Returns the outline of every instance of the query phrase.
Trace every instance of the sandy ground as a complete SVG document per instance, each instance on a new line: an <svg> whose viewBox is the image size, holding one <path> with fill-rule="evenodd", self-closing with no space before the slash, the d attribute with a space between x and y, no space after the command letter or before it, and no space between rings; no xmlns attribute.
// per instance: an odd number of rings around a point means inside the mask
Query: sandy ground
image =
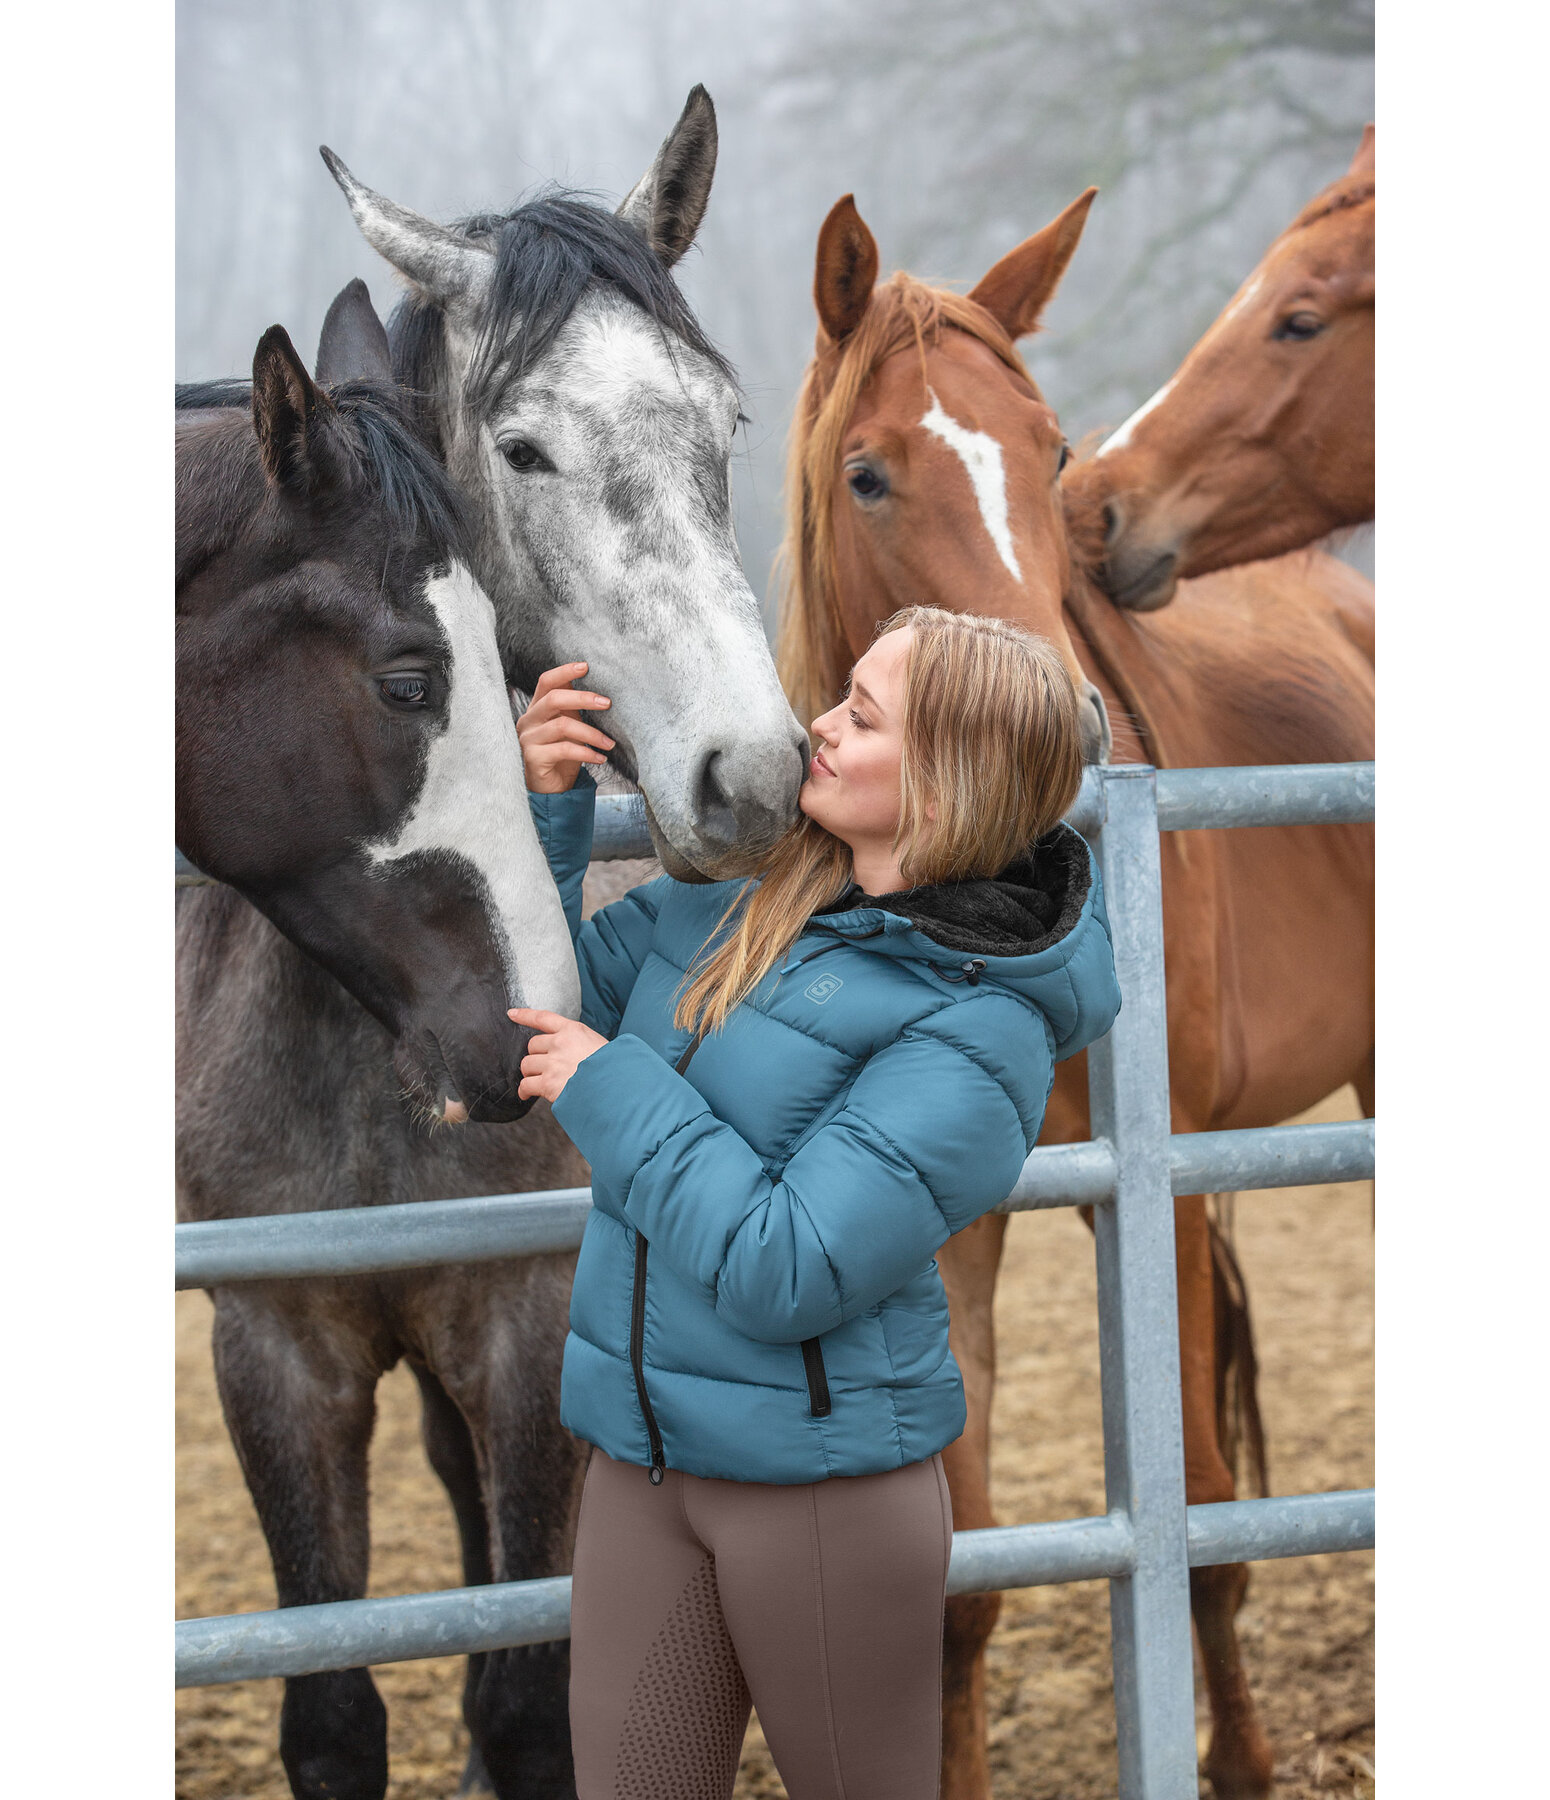
<svg viewBox="0 0 1550 1800"><path fill-rule="evenodd" d="M1370 1485L1372 1478L1372 1213L1367 1183L1246 1195L1237 1202L1237 1246L1255 1305L1273 1491L1284 1493ZM1103 1510L1093 1240L1072 1212L1018 1215L1011 1222L997 1305L1001 1369L995 1418L994 1491L1001 1522L1046 1520ZM1250 1675L1278 1761L1281 1800L1369 1800L1373 1785L1373 1557L1360 1553L1261 1564L1239 1619ZM996 1800L1098 1800L1116 1789L1104 1584L1087 1583L1009 1593L989 1653L991 1759ZM200 1293L178 1296L178 1616L272 1607L275 1593L262 1539L220 1417L209 1360L210 1302ZM373 1458L372 1595L454 1586L459 1580L451 1512L420 1451L414 1383L402 1368L382 1382ZM178 1795L185 1800L287 1800L277 1749L279 1682L183 1691L177 1699ZM390 1714L391 1800L442 1800L454 1792L465 1752L458 1706L462 1663L445 1659L385 1667L376 1674ZM737 1800L773 1800L784 1794L755 1723L745 1748ZM1307 1116L1355 1117L1349 1091Z"/></svg>

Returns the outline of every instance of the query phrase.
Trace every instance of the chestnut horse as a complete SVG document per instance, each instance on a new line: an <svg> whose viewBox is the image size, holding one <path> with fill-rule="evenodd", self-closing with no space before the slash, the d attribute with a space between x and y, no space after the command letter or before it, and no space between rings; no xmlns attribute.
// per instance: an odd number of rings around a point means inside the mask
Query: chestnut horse
<svg viewBox="0 0 1550 1800"><path fill-rule="evenodd" d="M1116 604L1145 612L1169 603L1181 579L1277 556L1374 517L1375 147L1370 125L1348 171L1310 202L1282 234L1168 383L1066 479L1075 527L1096 556L1096 577Z"/></svg>
<svg viewBox="0 0 1550 1800"><path fill-rule="evenodd" d="M800 717L829 706L879 620L912 601L1013 618L1053 642L1080 676L1097 684L1114 724L1116 758L1176 766L1346 761L1372 756L1372 668L1341 627L1337 606L1284 562L1260 566L1247 593L1236 572L1197 584L1185 600L1154 618L1116 612L1071 552L1058 477L1066 452L1060 426L1021 362L1013 341L1034 328L1078 241L1092 192L1005 258L964 298L898 274L876 289L877 247L848 196L833 209L820 235L814 293L821 327L793 424L779 665ZM1162 843L1173 1130L1186 1132L1277 1123L1370 1071L1372 1043L1372 830L1335 826L1166 834ZM1007 1219L992 1215L950 1240L939 1255L969 1407L968 1429L946 1454L957 1529L991 1526L987 1464L994 1363L992 1301ZM1236 1484L1218 1424L1218 1309L1205 1196L1179 1198L1176 1217L1187 1492L1191 1503L1230 1499ZM1273 1768L1239 1658L1234 1622L1248 1574L1243 1565L1192 1572L1192 1603L1216 1727L1206 1768L1222 1798L1268 1794ZM983 1653L1000 1597L974 1595L949 1602L944 1663L944 1800L987 1800ZM1058 1069L1042 1141L1071 1143L1090 1136L1084 1067L1076 1060ZM1350 571L1352 605L1366 582Z"/></svg>

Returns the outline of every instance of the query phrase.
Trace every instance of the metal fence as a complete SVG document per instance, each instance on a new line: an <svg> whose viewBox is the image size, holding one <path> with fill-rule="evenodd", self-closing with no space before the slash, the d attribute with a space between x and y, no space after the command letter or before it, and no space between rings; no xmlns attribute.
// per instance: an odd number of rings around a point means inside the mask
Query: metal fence
<svg viewBox="0 0 1550 1800"><path fill-rule="evenodd" d="M1373 1121L1170 1135L1159 845L1159 830L1372 821L1374 808L1372 763L1161 771L1139 764L1090 770L1071 820L1094 844L1105 884L1124 1008L1110 1033L1088 1051L1093 1141L1034 1149L1002 1211L1093 1204L1096 1242L1107 1512L1097 1517L956 1533L947 1591L965 1593L1100 1578L1109 1580L1121 1800L1195 1800L1197 1771L1188 1575L1190 1567L1373 1547L1372 1489L1192 1506L1185 1505L1172 1196L1368 1178L1373 1174ZM177 1286L202 1287L244 1280L363 1273L561 1250L578 1245L591 1199L586 1188L180 1225L177 1229ZM179 1622L176 1681L188 1687L547 1642L568 1635L570 1580L550 1579ZM638 800L601 798L594 854L603 859L650 852ZM180 861L179 881L202 879Z"/></svg>

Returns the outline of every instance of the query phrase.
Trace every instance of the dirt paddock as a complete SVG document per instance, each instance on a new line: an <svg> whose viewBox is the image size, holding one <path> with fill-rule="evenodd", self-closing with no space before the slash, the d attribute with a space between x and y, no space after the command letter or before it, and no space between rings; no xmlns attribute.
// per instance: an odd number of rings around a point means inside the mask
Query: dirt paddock
<svg viewBox="0 0 1550 1800"><path fill-rule="evenodd" d="M1368 1183L1243 1195L1236 1204L1236 1242L1255 1308L1273 1491L1282 1493L1366 1486L1372 1481L1372 1215ZM994 1494L1001 1522L1048 1520L1103 1510L1093 1239L1073 1212L1014 1216L997 1301L1000 1372L995 1419ZM1358 1553L1261 1564L1239 1620L1251 1679L1278 1760L1280 1800L1367 1800L1373 1793L1373 1557ZM989 1653L991 1763L996 1800L1100 1800L1116 1790L1105 1584L1092 1582L1009 1593ZM271 1608L275 1597L264 1545L222 1423L209 1361L210 1302L199 1292L178 1297L178 1616ZM459 1585L452 1513L420 1450L414 1382L402 1367L382 1382L373 1455L372 1595ZM177 1794L184 1800L287 1800L276 1748L281 1683L266 1682L183 1691L177 1701ZM391 1800L443 1800L455 1791L465 1751L459 1708L461 1661L442 1659L389 1666L376 1672L390 1715ZM775 1800L784 1793L754 1722L745 1749L737 1800ZM1321 1120L1357 1116L1349 1091L1307 1115Z"/></svg>

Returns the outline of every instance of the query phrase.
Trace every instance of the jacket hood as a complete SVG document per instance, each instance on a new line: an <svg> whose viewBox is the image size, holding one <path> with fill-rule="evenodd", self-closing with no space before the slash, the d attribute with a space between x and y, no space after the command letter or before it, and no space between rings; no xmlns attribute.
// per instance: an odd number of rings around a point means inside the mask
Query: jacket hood
<svg viewBox="0 0 1550 1800"><path fill-rule="evenodd" d="M1045 1014L1055 1036L1057 1057L1071 1056L1108 1030L1120 1006L1100 877L1086 841L1063 822L995 876L922 886L879 896L867 895L855 884L814 918L808 928L832 932L882 953L929 963L944 980L991 984L1013 992Z"/></svg>

